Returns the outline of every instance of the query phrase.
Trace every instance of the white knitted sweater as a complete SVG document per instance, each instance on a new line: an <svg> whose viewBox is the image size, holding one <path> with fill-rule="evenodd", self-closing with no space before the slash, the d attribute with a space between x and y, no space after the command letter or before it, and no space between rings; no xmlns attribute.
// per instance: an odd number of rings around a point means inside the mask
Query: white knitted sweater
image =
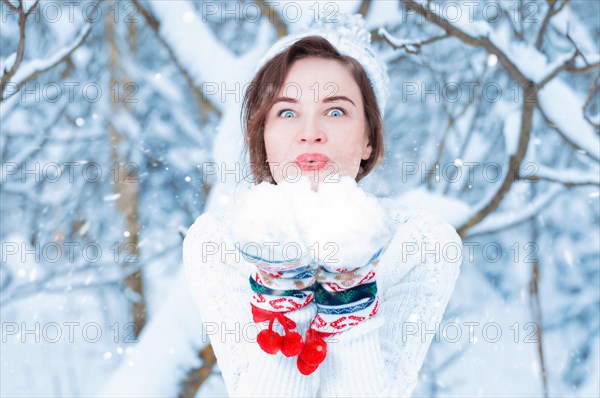
<svg viewBox="0 0 600 398"><path fill-rule="evenodd" d="M308 396L312 397L339 396L410 396L416 386L418 373L434 335L432 331L438 326L454 288L462 260L462 242L455 229L440 217L428 212L403 208L394 208L388 199L380 199L396 223L396 230L390 244L380 260L376 277L382 307L377 315L353 328L336 336L338 341L328 344L328 356L319 369L309 376L300 375L296 367L296 358L265 354L255 341L256 334L265 327L256 325L252 319L250 304L251 291L248 278L251 272L249 264L238 260L228 232L230 211L226 209L200 215L189 229L183 245L184 266L188 283L202 319L205 330L209 337L230 396ZM306 331L316 311L312 302L308 307L287 314L299 325L299 330ZM217 247L221 250L219 255L212 254Z"/></svg>

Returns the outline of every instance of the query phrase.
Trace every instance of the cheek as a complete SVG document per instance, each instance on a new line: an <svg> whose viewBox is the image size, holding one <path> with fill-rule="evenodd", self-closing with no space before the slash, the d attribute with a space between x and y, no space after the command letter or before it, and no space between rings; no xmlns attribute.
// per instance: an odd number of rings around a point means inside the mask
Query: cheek
<svg viewBox="0 0 600 398"><path fill-rule="evenodd" d="M335 161L337 163L338 167L345 171L351 170L360 163L362 153L359 141L354 139L349 141L347 137L345 139L335 142L336 143L331 142Z"/></svg>
<svg viewBox="0 0 600 398"><path fill-rule="evenodd" d="M337 148L336 152L345 160L349 161L357 157L361 157L363 152L363 148L366 144L366 139L364 136L364 132L360 131L355 131L351 134L339 134L336 138L334 143L332 139L330 144L333 144L333 147Z"/></svg>
<svg viewBox="0 0 600 398"><path fill-rule="evenodd" d="M268 158L273 160L278 159L283 155L285 145L281 138L281 135L273 134L273 132L265 130L264 138L264 142L267 155Z"/></svg>
<svg viewBox="0 0 600 398"><path fill-rule="evenodd" d="M268 125L264 127L263 136L263 142L264 142L267 153L269 152L273 145L273 138L272 129L268 127Z"/></svg>

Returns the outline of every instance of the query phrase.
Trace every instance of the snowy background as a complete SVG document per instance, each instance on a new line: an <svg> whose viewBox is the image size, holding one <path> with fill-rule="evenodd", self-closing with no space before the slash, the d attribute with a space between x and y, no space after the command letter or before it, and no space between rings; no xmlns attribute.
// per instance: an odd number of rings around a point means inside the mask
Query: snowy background
<svg viewBox="0 0 600 398"><path fill-rule="evenodd" d="M227 203L247 172L239 163L242 144L239 113L244 86L250 81L256 63L277 37L292 32L317 14L334 19L337 12L359 12L367 17L375 47L389 67L392 94L386 110L386 161L360 184L374 194L441 214L459 230L465 244L462 271L437 336L426 358L414 396L600 396L600 347L600 194L599 3L592 1L467 1L463 2L391 1L296 2L106 1L36 1L3 0L0 7L1 139L1 325L0 396L132 396L149 397L222 395L225 390L183 275L181 247L185 231L202 212Z"/></svg>

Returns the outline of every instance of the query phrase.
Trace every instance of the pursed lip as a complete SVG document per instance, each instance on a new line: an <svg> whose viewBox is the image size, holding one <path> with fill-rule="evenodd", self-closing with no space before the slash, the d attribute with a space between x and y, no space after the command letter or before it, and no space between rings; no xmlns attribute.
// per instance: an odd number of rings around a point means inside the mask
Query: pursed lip
<svg viewBox="0 0 600 398"><path fill-rule="evenodd" d="M295 162L301 170L319 170L326 166L329 161L329 157L324 154L320 153L304 153L296 157Z"/></svg>

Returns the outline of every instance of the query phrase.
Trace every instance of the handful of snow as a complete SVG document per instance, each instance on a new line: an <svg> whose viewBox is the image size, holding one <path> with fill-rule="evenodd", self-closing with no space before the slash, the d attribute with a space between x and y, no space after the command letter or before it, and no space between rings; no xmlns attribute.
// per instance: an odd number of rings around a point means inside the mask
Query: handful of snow
<svg viewBox="0 0 600 398"><path fill-rule="evenodd" d="M379 203L377 198L363 191L351 177L341 176L338 182L321 184L318 191L308 195L307 200L301 204L302 217L297 217L299 221L299 231L306 244L310 249L314 260L328 271L333 272L338 269L352 269L365 266L374 255L388 244L393 234L393 222Z"/></svg>
<svg viewBox="0 0 600 398"><path fill-rule="evenodd" d="M285 261L298 260L305 264L313 261L330 271L343 268L352 269L364 266L379 250L387 245L393 233L393 223L375 197L363 191L351 177L343 176L336 183L321 183L317 192L311 191L309 178L303 176L299 181L293 182L282 181L277 186L264 182L252 187L236 200L232 217L232 237L244 251L255 254L258 247L262 258L271 261Z"/></svg>
<svg viewBox="0 0 600 398"><path fill-rule="evenodd" d="M253 186L234 200L232 215L231 230L232 239L244 252L271 262L290 261L299 261L303 264L312 263L309 251L305 246L297 228L295 209L295 205L300 199L311 192L310 183L307 178L295 183L283 181L278 186L265 182Z"/></svg>

